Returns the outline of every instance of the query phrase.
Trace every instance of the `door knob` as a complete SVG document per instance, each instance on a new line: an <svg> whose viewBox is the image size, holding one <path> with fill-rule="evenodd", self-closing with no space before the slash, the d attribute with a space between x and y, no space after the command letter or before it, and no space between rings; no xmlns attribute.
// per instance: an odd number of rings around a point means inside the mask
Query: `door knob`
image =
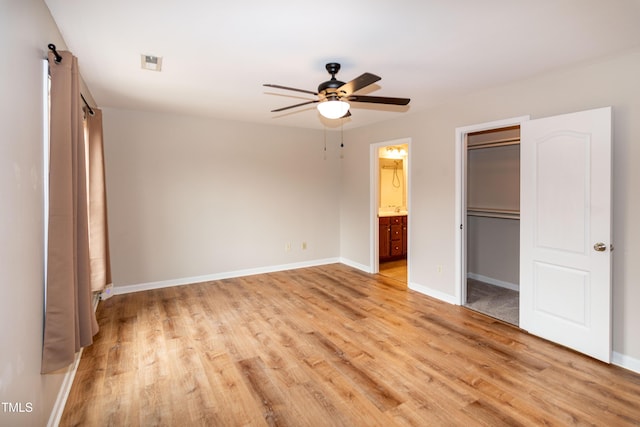
<svg viewBox="0 0 640 427"><path fill-rule="evenodd" d="M597 251L601 252L606 251L606 244L602 243L603 242L599 242L594 245L594 250Z"/></svg>

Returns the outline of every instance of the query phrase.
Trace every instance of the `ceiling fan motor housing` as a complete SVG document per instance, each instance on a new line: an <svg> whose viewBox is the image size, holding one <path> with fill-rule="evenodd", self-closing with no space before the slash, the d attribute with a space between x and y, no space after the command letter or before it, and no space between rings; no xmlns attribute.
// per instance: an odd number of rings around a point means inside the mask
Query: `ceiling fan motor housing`
<svg viewBox="0 0 640 427"><path fill-rule="evenodd" d="M324 95L328 99L334 99L338 98L343 95L338 94L336 90L346 83L340 81L335 78L335 74L340 70L340 63L327 63L325 67L326 69L332 77L331 79L322 83L318 87L318 93Z"/></svg>

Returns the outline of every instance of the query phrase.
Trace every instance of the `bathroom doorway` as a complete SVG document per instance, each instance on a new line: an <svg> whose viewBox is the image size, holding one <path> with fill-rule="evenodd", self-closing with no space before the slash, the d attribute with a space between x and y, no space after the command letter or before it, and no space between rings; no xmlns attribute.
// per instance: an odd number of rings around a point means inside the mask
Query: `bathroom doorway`
<svg viewBox="0 0 640 427"><path fill-rule="evenodd" d="M408 278L409 242L409 227L410 223L409 208L410 183L409 164L410 139L403 139L373 144L371 148L371 169L372 233L372 271L395 280L406 286L409 282Z"/></svg>

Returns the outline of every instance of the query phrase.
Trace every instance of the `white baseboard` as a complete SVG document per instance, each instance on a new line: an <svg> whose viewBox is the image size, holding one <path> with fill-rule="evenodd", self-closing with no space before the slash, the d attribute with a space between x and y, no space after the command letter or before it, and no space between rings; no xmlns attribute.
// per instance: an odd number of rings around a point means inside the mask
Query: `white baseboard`
<svg viewBox="0 0 640 427"><path fill-rule="evenodd" d="M83 349L81 348L79 352L76 353L74 361L66 370L58 395L47 424L47 427L56 427L59 425L75 376L80 362Z"/></svg>
<svg viewBox="0 0 640 427"><path fill-rule="evenodd" d="M60 388L49 418L47 423L47 427L57 427L59 424L64 411L65 406L80 362L83 351L82 347L79 352L76 353L73 363L67 368ZM92 306L95 313L100 299L99 294L93 294Z"/></svg>
<svg viewBox="0 0 640 427"><path fill-rule="evenodd" d="M362 271L368 273L372 273L372 270L370 266L358 263L348 259L344 258L340 258L339 261L341 263L351 267Z"/></svg>
<svg viewBox="0 0 640 427"><path fill-rule="evenodd" d="M467 274L467 278L469 278L480 281L496 286L512 290L519 291L519 286L520 285L492 278L478 274L469 272Z"/></svg>
<svg viewBox="0 0 640 427"><path fill-rule="evenodd" d="M204 282L267 273L330 264L340 262L339 258L329 258L302 262L249 269L218 273L207 275L153 282L120 286L114 286L112 290L112 295L117 295L162 288L185 285Z"/></svg>
<svg viewBox="0 0 640 427"><path fill-rule="evenodd" d="M437 290L432 289L426 286L415 283L408 283L408 288L415 291L434 298L454 305L459 305L457 297Z"/></svg>
<svg viewBox="0 0 640 427"><path fill-rule="evenodd" d="M100 295L100 300L105 300L109 298L113 295L113 283L109 283L111 284L106 285L104 289Z"/></svg>
<svg viewBox="0 0 640 427"><path fill-rule="evenodd" d="M612 359L611 363L615 365L629 370L640 374L640 360L614 351L612 354Z"/></svg>

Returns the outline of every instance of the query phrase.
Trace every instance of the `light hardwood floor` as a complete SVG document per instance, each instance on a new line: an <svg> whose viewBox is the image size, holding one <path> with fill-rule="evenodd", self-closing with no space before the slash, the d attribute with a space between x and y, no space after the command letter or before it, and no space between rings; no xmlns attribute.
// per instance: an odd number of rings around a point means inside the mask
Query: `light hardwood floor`
<svg viewBox="0 0 640 427"><path fill-rule="evenodd" d="M391 261L381 262L379 265L379 274L388 277L395 279L406 284L408 279L407 278L407 258L404 259Z"/></svg>
<svg viewBox="0 0 640 427"><path fill-rule="evenodd" d="M405 285L380 275L369 275L340 264L335 264L116 296L99 304L97 313L101 329L93 345L85 349L60 425L107 426L239 426L243 425L314 426L451 426L584 425L619 426L640 424L640 376L618 367L607 365L527 334L514 327L466 309L443 303L406 289Z"/></svg>

